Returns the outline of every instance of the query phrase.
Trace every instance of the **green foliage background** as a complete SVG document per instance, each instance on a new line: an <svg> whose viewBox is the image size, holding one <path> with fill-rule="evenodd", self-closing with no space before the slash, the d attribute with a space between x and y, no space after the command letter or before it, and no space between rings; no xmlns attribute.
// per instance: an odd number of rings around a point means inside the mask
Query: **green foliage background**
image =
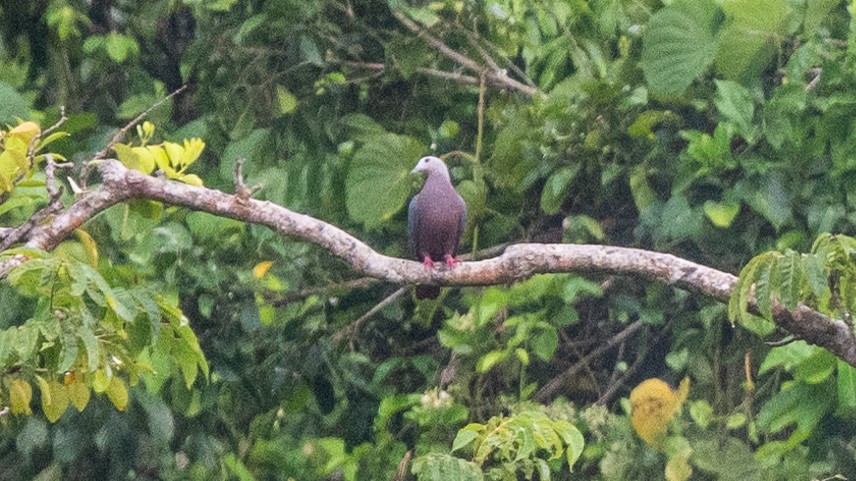
<svg viewBox="0 0 856 481"><path fill-rule="evenodd" d="M82 165L104 146L118 128L186 82L188 90L151 114L159 142L201 137L208 147L191 169L209 187L231 190L235 161L244 157L247 182L265 184L257 196L341 226L385 254L407 257L404 206L418 185L407 172L422 154L447 154L453 180L468 204L470 223L463 245L469 251L515 241L599 243L659 250L735 273L762 251L779 250L749 264L780 281L766 288L792 304L804 298L840 317L850 316L852 284L825 286L815 274L852 279L852 243L822 233L854 234L856 163L856 4L829 0L482 0L474 1L328 0L106 1L48 0L0 4L0 122L11 128L24 118L49 126L65 106L69 119L48 149ZM744 313L751 281L729 307L673 289L625 278L541 276L510 286L448 290L437 304L403 297L357 325L355 321L396 289L387 285L353 288L349 268L318 247L278 237L265 229L143 201L106 210L55 252L39 254L0 285L0 401L34 408L0 416L0 479L391 479L782 480L856 476L856 376L853 369L826 352L798 341L774 348L764 342L783 338L768 321ZM686 412L674 423L663 452L646 447L629 427L627 393L640 379L693 380ZM493 84L475 85L431 75L429 70L462 73L457 65L405 27L395 16L406 16L457 51L483 64L482 51L520 81L520 69L540 92L533 96ZM0 223L17 226L45 203L44 176L9 155L0 161L4 187L18 176L19 184L0 198ZM636 333L611 350L596 351L604 342L631 326ZM549 384L569 368L576 371L565 382ZM824 271L817 258L838 263Z"/></svg>

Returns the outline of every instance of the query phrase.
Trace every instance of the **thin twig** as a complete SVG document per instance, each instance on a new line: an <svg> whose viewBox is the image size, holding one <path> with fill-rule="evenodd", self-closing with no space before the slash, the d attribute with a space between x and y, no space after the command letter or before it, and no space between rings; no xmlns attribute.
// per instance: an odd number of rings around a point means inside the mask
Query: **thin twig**
<svg viewBox="0 0 856 481"><path fill-rule="evenodd" d="M345 330L350 331L351 342L350 340L352 351L354 348L355 339L359 332L361 324L385 307L392 303L404 294L409 291L410 288L406 286L398 289L390 295L374 306L368 311L348 326L349 327Z"/></svg>
<svg viewBox="0 0 856 481"><path fill-rule="evenodd" d="M61 201L62 187L57 185L56 178L56 169L64 169L73 167L73 163L63 163L59 164L55 162L51 154L47 154L45 171L46 183L49 198L48 204L37 211L23 224L15 228L12 228L5 232L0 243L0 252L4 251L25 238L33 228L41 223L50 216L60 212L63 208Z"/></svg>
<svg viewBox="0 0 856 481"><path fill-rule="evenodd" d="M246 184L243 175L243 166L245 162L245 158L242 157L237 160L233 177L236 190L236 197L244 203L251 198L252 194L262 188L262 184L257 184L251 187Z"/></svg>
<svg viewBox="0 0 856 481"><path fill-rule="evenodd" d="M187 83L181 87L155 103L124 126L118 130L105 147L94 155L92 160L94 161L105 159L110 150L126 136L129 131L141 122L153 111L174 97L183 92L188 88ZM82 165L79 181L82 188L86 190L88 177L92 161Z"/></svg>
<svg viewBox="0 0 856 481"><path fill-rule="evenodd" d="M663 339L670 330L669 326L667 325L657 333L653 339L637 352L636 358L631 366L622 374L620 378L611 383L606 392L605 391L595 403L599 405L605 405L612 401L613 398L625 384L636 372L643 364L652 346L659 345L660 340Z"/></svg>
<svg viewBox="0 0 856 481"><path fill-rule="evenodd" d="M474 60L456 51L437 38L433 36L403 14L399 12L392 13L403 25L432 46L445 56L461 65L463 67L475 73L481 73L486 69ZM488 80L495 84L533 96L539 94L538 90L532 86L526 85L504 74L502 70L497 71L491 71L487 74Z"/></svg>
<svg viewBox="0 0 856 481"><path fill-rule="evenodd" d="M105 159L109 151L113 146L119 142L126 136L128 132L142 121L153 111L177 95L185 91L189 87L186 84L155 103L124 126L115 134L104 148L93 156L93 160Z"/></svg>
<svg viewBox="0 0 856 481"><path fill-rule="evenodd" d="M57 129L67 121L66 111L64 106L60 106L60 117L58 121L46 129L41 131L30 140L27 156L31 163L31 168L33 160L35 157L35 148L36 142L50 134Z"/></svg>
<svg viewBox="0 0 856 481"><path fill-rule="evenodd" d="M483 145L484 122L485 106L485 85L486 75L483 71L479 78L480 82L477 116L477 132L475 156L477 163L481 161L481 153Z"/></svg>
<svg viewBox="0 0 856 481"><path fill-rule="evenodd" d="M578 361L546 384L535 394L534 399L540 402L545 402L550 398L554 396L558 390L570 382L574 375L589 364L593 360L628 338L645 325L641 320L637 320L628 326L622 331L611 338L605 343Z"/></svg>

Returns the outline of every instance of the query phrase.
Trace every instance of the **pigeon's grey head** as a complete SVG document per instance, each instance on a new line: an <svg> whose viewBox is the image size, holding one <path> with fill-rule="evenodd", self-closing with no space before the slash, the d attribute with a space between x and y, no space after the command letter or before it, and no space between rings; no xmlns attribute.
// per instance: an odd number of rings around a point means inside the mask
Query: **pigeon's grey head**
<svg viewBox="0 0 856 481"><path fill-rule="evenodd" d="M418 161L416 166L412 169L411 173L418 173L430 176L432 174L438 174L447 179L450 179L448 170L444 162L440 158L432 156L427 156L422 158Z"/></svg>

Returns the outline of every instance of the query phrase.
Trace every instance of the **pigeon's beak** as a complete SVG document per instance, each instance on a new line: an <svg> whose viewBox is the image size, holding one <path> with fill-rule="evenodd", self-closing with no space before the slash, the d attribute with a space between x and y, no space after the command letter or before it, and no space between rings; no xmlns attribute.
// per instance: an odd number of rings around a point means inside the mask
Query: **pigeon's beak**
<svg viewBox="0 0 856 481"><path fill-rule="evenodd" d="M420 176L422 172L419 168L419 166L415 166L410 172L412 174L420 174Z"/></svg>

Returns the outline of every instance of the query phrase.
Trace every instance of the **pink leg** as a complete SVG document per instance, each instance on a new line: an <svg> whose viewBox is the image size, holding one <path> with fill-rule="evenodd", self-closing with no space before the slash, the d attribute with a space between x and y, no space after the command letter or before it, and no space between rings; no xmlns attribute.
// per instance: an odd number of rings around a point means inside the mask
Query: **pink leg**
<svg viewBox="0 0 856 481"><path fill-rule="evenodd" d="M454 269L456 265L460 263L461 261L457 259L456 259L451 255L447 254L445 257L445 261L446 265L449 269Z"/></svg>
<svg viewBox="0 0 856 481"><path fill-rule="evenodd" d="M434 263L432 259L428 256L427 255L423 257L423 266L424 266L426 270L432 270L434 267Z"/></svg>

